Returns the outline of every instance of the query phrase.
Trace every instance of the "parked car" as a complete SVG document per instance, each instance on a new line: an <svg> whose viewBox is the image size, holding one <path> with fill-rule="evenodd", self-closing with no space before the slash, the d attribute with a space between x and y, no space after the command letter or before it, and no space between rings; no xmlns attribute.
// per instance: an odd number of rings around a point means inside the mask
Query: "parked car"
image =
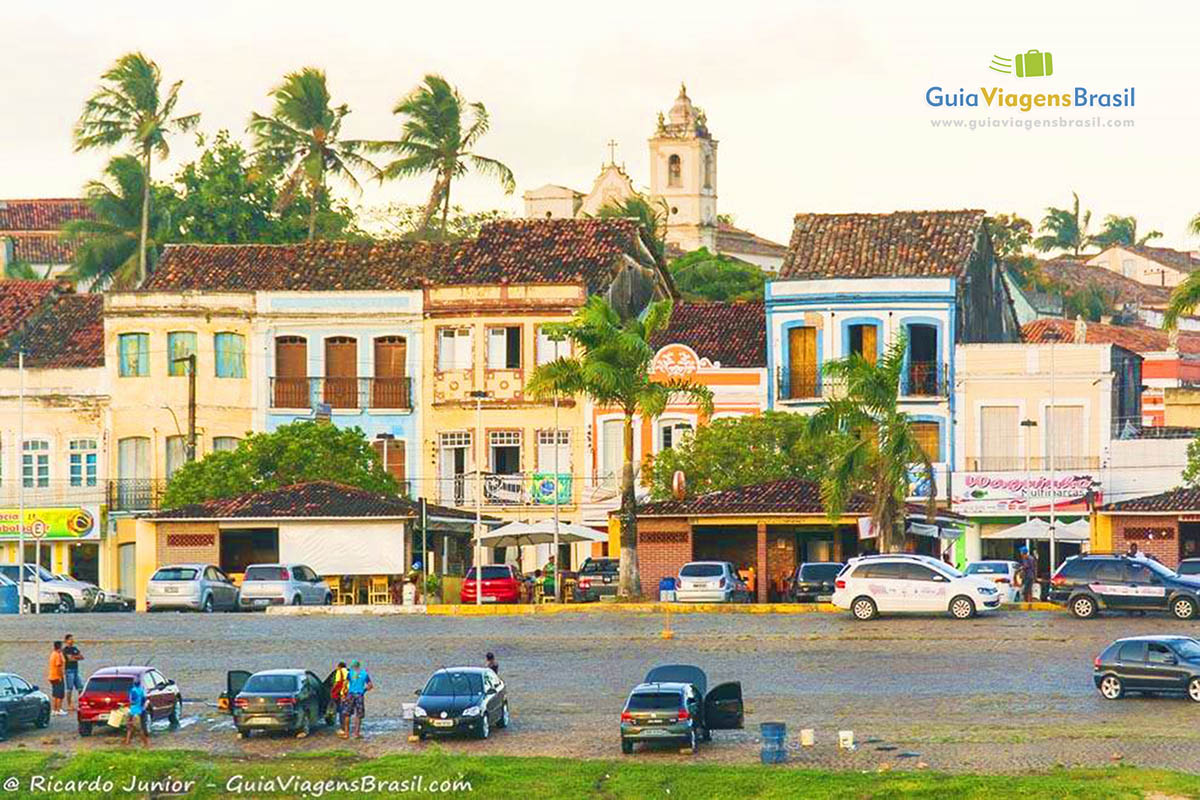
<svg viewBox="0 0 1200 800"><path fill-rule="evenodd" d="M431 736L467 733L482 739L489 738L492 728L506 728L511 720L505 684L494 671L485 667L447 667L435 671L423 689L416 691L417 701L413 711L413 734L422 740Z"/></svg>
<svg viewBox="0 0 1200 800"><path fill-rule="evenodd" d="M147 611L174 610L192 610L210 612L217 610L237 610L239 591L229 578L216 566L209 564L180 564L160 567L152 576L147 587Z"/></svg>
<svg viewBox="0 0 1200 800"><path fill-rule="evenodd" d="M1149 693L1183 693L1196 702L1200 702L1200 641L1191 637L1171 635L1153 635L1119 639L1112 643L1094 660L1093 681L1102 696L1110 700L1120 699L1128 690Z"/></svg>
<svg viewBox="0 0 1200 800"><path fill-rule="evenodd" d="M834 583L845 564L838 562L805 562L797 568L790 580L790 595L794 602L811 602L830 601L835 587Z"/></svg>
<svg viewBox="0 0 1200 800"><path fill-rule="evenodd" d="M702 669L689 665L665 665L651 669L642 683L633 688L623 708L620 719L621 750L626 754L631 753L636 742L666 742L687 747L694 755L700 741L710 741L712 730L741 729L744 724L744 706L740 681L719 684L710 691L707 687L707 677Z"/></svg>
<svg viewBox="0 0 1200 800"><path fill-rule="evenodd" d="M246 567L240 589L240 605L243 609L264 608L270 605L332 605L333 596L329 585L308 566L300 564L254 564Z"/></svg>
<svg viewBox="0 0 1200 800"><path fill-rule="evenodd" d="M171 729L178 728L182 712L183 700L182 695L174 680L167 679L155 668L144 666L124 666L99 669L89 677L78 699L77 716L78 729L81 736L90 736L95 725L105 725L111 712L118 707L129 703L129 691L134 681L139 681L145 692L150 722L167 718Z"/></svg>
<svg viewBox="0 0 1200 800"><path fill-rule="evenodd" d="M331 699L332 673L322 680L313 672L300 669L277 669L252 673L239 670L227 672L226 696L232 699L230 707L239 738L248 738L256 731L282 731L307 737L313 725L322 720L328 726L333 726L336 716L336 708Z"/></svg>
<svg viewBox="0 0 1200 800"><path fill-rule="evenodd" d="M94 607L93 611L134 611L136 603L134 598L125 596L116 591L101 589Z"/></svg>
<svg viewBox="0 0 1200 800"><path fill-rule="evenodd" d="M11 673L0 673L0 741L7 739L10 733L22 726L35 726L39 728L45 728L49 725L51 713L51 703L47 695L40 691L38 685L33 685L18 675Z"/></svg>
<svg viewBox="0 0 1200 800"><path fill-rule="evenodd" d="M24 565L24 577L26 588L25 596L30 604L36 591L39 573L41 577L42 603L43 608L65 613L78 610L82 611L91 610L95 603L99 591L94 585L72 580L62 580L43 567L28 563ZM0 564L0 573L14 582L19 582L18 564ZM53 598L47 598L46 593L52 594ZM26 606L31 609L31 604Z"/></svg>
<svg viewBox="0 0 1200 800"><path fill-rule="evenodd" d="M676 585L676 602L749 602L751 598L747 585L738 575L733 565L729 562L709 561L698 561L685 564L680 570Z"/></svg>
<svg viewBox="0 0 1200 800"><path fill-rule="evenodd" d="M949 612L955 619L969 619L979 612L997 609L1001 603L999 592L991 580L967 575L933 557L911 554L885 554L851 559L836 580L832 601L837 607L850 610L856 619L869 621L881 613L898 612Z"/></svg>
<svg viewBox="0 0 1200 800"><path fill-rule="evenodd" d="M1181 576L1200 576L1200 558L1183 559L1179 564L1176 573Z"/></svg>
<svg viewBox="0 0 1200 800"><path fill-rule="evenodd" d="M1020 566L1017 562L1005 560L970 561L964 570L964 574L991 580L995 583L1003 602L1019 602L1021 589L1017 584Z"/></svg>
<svg viewBox="0 0 1200 800"><path fill-rule="evenodd" d="M518 603L521 596L521 580L514 567L507 565L483 565L482 570L482 589L480 594L483 603ZM471 567L467 572L460 591L460 601L465 604L476 603L476 567Z"/></svg>
<svg viewBox="0 0 1200 800"><path fill-rule="evenodd" d="M1126 611L1168 610L1180 619L1191 619L1200 607L1200 577L1181 576L1151 559L1121 555L1089 554L1070 557L1063 562L1051 578L1049 596L1050 601L1066 606L1076 618L1086 619L1093 617L1102 609Z"/></svg>
<svg viewBox="0 0 1200 800"><path fill-rule="evenodd" d="M619 558L604 557L600 558L592 558L588 557L581 566L578 575L576 589L576 599L582 602L596 601L602 596L614 596L618 593L619 575Z"/></svg>

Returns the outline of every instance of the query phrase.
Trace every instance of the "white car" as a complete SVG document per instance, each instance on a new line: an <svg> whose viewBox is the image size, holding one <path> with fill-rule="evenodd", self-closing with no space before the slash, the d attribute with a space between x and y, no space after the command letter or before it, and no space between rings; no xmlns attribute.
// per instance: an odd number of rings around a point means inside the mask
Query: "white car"
<svg viewBox="0 0 1200 800"><path fill-rule="evenodd" d="M747 602L751 599L747 585L739 576L731 563L715 561L699 561L686 563L680 570L676 586L676 601L681 602Z"/></svg>
<svg viewBox="0 0 1200 800"><path fill-rule="evenodd" d="M329 585L308 566L301 564L253 564L246 567L240 590L240 604L243 609L264 608L271 605L331 605L333 598Z"/></svg>
<svg viewBox="0 0 1200 800"><path fill-rule="evenodd" d="M983 578L966 575L934 557L906 554L888 554L851 559L836 580L832 601L835 606L849 610L857 620L870 620L881 613L898 612L948 612L956 619L969 619L979 612L993 610L1001 604L1000 594L993 582Z"/></svg>
<svg viewBox="0 0 1200 800"><path fill-rule="evenodd" d="M1020 566L1017 562L1005 560L984 560L968 562L963 574L992 580L999 592L1002 602L1011 603L1020 601L1020 588L1017 584L1017 576Z"/></svg>

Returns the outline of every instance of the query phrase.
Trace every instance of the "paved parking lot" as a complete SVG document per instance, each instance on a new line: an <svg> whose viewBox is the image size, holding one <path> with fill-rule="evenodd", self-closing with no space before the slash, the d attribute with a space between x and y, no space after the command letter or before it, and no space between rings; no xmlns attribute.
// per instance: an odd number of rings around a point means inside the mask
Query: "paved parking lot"
<svg viewBox="0 0 1200 800"><path fill-rule="evenodd" d="M933 769L1009 771L1077 764L1131 763L1200 770L1200 706L1183 699L1134 697L1114 703L1102 700L1091 685L1091 659L1114 637L1159 632L1200 633L1200 622L1181 622L1167 617L1110 615L1090 622L1051 612L1009 612L962 623L944 617L894 618L859 624L842 615L673 615L674 640L661 640L662 617L649 614L582 614L484 618L236 615L112 614L0 618L0 670L15 671L42 685L50 641L69 631L81 642L87 670L107 665L150 662L179 683L187 700L183 729L154 736L153 744L232 752L275 754L343 745L323 728L307 740L273 737L238 742L228 718L215 712L215 702L228 668L305 667L324 675L338 658L361 658L378 686L369 697L364 751L373 754L428 746L408 743L402 707L436 666L481 662L486 649L496 652L509 690L514 723L487 742L449 741L445 750L618 758L617 721L626 692L654 664L688 661L703 666L712 682L741 680L747 701L746 731L720 734L699 755L702 760L749 761L756 759L758 723L783 720L796 740L802 727L817 729L817 747L793 750L794 761L849 768L927 764ZM54 718L49 732L21 732L8 745L73 749L115 746L113 735L77 738L73 718ZM853 754L839 753L833 744L840 729L852 729L862 746ZM673 751L639 752L634 758L683 758ZM899 760L905 750L920 755Z"/></svg>

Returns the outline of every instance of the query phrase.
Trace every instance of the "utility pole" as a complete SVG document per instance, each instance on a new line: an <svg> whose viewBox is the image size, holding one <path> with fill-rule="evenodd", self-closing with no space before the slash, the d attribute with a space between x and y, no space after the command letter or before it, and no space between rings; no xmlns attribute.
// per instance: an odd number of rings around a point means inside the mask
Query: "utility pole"
<svg viewBox="0 0 1200 800"><path fill-rule="evenodd" d="M24 575L25 551L24 472L23 468L24 449L24 402L25 394L24 347L18 351L19 382L19 401L18 442L17 447L19 462L23 466L19 471L18 484L18 538L19 544L18 571L19 597L18 601L19 613L25 613ZM34 604L36 608L40 603L40 595Z"/></svg>
<svg viewBox="0 0 1200 800"><path fill-rule="evenodd" d="M186 445L186 458L188 462L195 461L197 448L196 425L196 355L192 354L172 359L172 363L186 363L188 373L188 431Z"/></svg>
<svg viewBox="0 0 1200 800"><path fill-rule="evenodd" d="M482 544L481 539L483 530L481 509L483 491L482 468L482 458L476 456L475 471L476 484L475 499L475 509L476 513L475 530L476 605L482 605L482 593L483 583ZM476 410L476 427L473 445L473 450L477 450L482 457L483 452L482 433L482 401L487 395L486 391L475 390L470 392L470 396L475 400Z"/></svg>

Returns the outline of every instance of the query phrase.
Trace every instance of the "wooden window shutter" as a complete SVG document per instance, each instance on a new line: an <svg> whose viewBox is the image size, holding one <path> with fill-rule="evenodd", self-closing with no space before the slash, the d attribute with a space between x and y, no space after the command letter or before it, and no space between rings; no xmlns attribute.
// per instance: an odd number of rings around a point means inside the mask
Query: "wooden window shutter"
<svg viewBox="0 0 1200 800"><path fill-rule="evenodd" d="M357 357L357 341L349 337L330 337L325 340L325 402L334 408L354 408L358 406Z"/></svg>
<svg viewBox="0 0 1200 800"><path fill-rule="evenodd" d="M411 407L406 374L406 364L407 344L403 337L395 336L377 337L374 342L374 378L372 383L371 404L373 408L386 408L393 409Z"/></svg>
<svg viewBox="0 0 1200 800"><path fill-rule="evenodd" d="M293 336L282 336L275 339L275 374L273 394L273 405L278 408L308 408L311 404L307 376L307 343L304 338Z"/></svg>

